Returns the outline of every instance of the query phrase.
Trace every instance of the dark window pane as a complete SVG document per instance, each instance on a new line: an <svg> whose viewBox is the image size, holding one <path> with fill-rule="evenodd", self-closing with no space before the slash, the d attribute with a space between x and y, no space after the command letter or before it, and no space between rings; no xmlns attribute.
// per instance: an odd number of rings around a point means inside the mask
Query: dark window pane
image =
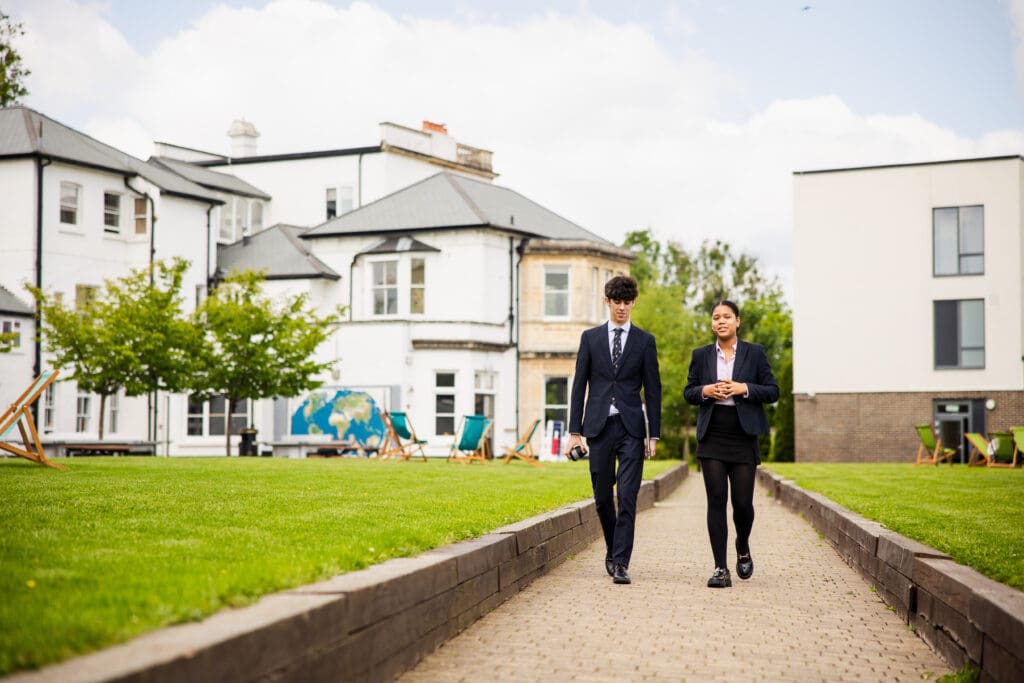
<svg viewBox="0 0 1024 683"><path fill-rule="evenodd" d="M189 417L188 420L187 433L191 436L201 436L203 433L202 428L203 420L201 416L197 417Z"/></svg>
<svg viewBox="0 0 1024 683"><path fill-rule="evenodd" d="M551 378L546 381L545 392L545 403L551 405L563 405L568 403L567 399L568 383L567 378Z"/></svg>
<svg viewBox="0 0 1024 683"><path fill-rule="evenodd" d="M455 387L455 373L436 373L436 386L441 387Z"/></svg>
<svg viewBox="0 0 1024 683"><path fill-rule="evenodd" d="M455 399L454 395L436 395L435 412L438 414L450 414L454 413L455 403Z"/></svg>
<svg viewBox="0 0 1024 683"><path fill-rule="evenodd" d="M556 421L562 421L564 425L567 421L567 410L564 408L549 408L545 410L545 424L549 421L555 420Z"/></svg>
<svg viewBox="0 0 1024 683"><path fill-rule="evenodd" d="M225 420L223 416L224 415L216 416L211 415L209 421L209 435L225 435Z"/></svg>
<svg viewBox="0 0 1024 683"><path fill-rule="evenodd" d="M959 340L958 301L934 301L934 321L935 367L957 367L959 360Z"/></svg>
<svg viewBox="0 0 1024 683"><path fill-rule="evenodd" d="M231 417L231 428L232 434L237 434L243 429L247 427L247 421L245 416L238 416L236 415Z"/></svg>
<svg viewBox="0 0 1024 683"><path fill-rule="evenodd" d="M449 417L437 416L435 424L435 434L453 434L455 430L454 427L454 417L448 416Z"/></svg>
<svg viewBox="0 0 1024 683"><path fill-rule="evenodd" d="M223 415L225 411L225 398L222 396L216 396L211 398L209 402L211 414L219 414Z"/></svg>

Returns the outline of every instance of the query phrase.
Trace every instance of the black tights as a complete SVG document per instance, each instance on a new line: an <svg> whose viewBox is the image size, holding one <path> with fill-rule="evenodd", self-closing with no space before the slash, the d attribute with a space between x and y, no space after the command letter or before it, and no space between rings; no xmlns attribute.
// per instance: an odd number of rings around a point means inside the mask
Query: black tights
<svg viewBox="0 0 1024 683"><path fill-rule="evenodd" d="M749 539L754 519L753 496L756 467L754 463L734 463L702 458L701 464L708 502L707 513L707 524L716 567L727 567L726 555L728 534L726 507L728 500L727 480L731 486L732 496L733 518L736 530L736 549L738 554L749 554Z"/></svg>

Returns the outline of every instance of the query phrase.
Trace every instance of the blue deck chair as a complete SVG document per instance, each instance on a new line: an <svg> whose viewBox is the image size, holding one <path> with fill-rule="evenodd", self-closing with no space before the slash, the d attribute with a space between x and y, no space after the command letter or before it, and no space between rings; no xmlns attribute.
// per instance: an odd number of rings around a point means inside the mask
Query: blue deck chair
<svg viewBox="0 0 1024 683"><path fill-rule="evenodd" d="M385 426L385 437L376 456L383 460L392 457L400 457L404 460L410 460L417 450L425 463L427 459L422 445L428 442L418 438L407 413L398 411L387 412L381 409L381 416Z"/></svg>
<svg viewBox="0 0 1024 683"><path fill-rule="evenodd" d="M506 465L514 458L518 458L538 468L542 468L541 463L537 460L537 456L532 446L532 439L537 428L542 420L538 419L533 422L529 428L514 446L504 448L505 454L503 460Z"/></svg>
<svg viewBox="0 0 1024 683"><path fill-rule="evenodd" d="M486 463L487 437L493 424L492 420L483 415L468 415L463 417L460 428L457 432L455 440L450 450L448 461L456 461L466 465L475 460Z"/></svg>
<svg viewBox="0 0 1024 683"><path fill-rule="evenodd" d="M58 371L52 370L43 372L0 416L0 449L4 450L39 464L59 469L67 469L62 466L47 459L42 446L31 411L32 406L46 389L56 378ZM23 447L15 446L7 441L9 435L17 425Z"/></svg>

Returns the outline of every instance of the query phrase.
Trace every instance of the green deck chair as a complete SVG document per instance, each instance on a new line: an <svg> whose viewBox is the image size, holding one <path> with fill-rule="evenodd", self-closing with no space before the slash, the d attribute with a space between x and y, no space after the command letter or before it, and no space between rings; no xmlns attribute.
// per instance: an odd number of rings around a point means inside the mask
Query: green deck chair
<svg viewBox="0 0 1024 683"><path fill-rule="evenodd" d="M1011 431L1013 435L1013 441L1014 445L1012 459L1009 467L1017 467L1020 463L1020 457L1023 452L1024 454L1024 427L1011 427Z"/></svg>
<svg viewBox="0 0 1024 683"><path fill-rule="evenodd" d="M503 460L506 465L514 458L518 458L538 468L543 468L542 464L537 460L537 456L532 446L532 439L537 428L542 420L539 419L534 420L529 428L514 446L504 448L505 454Z"/></svg>
<svg viewBox="0 0 1024 683"><path fill-rule="evenodd" d="M382 410L381 414L386 430L385 437L377 456L383 460L392 457L400 457L404 460L409 460L417 451L424 462L428 461L422 445L428 442L418 438L408 416L405 412L395 411L390 412Z"/></svg>
<svg viewBox="0 0 1024 683"><path fill-rule="evenodd" d="M932 464L936 465L940 462L947 461L952 465L956 449L942 446L941 439L937 438L930 424L920 424L915 426L919 436L920 444L917 454L915 465L926 464Z"/></svg>
<svg viewBox="0 0 1024 683"><path fill-rule="evenodd" d="M486 463L485 446L485 438L493 422L484 415L467 415L463 418L448 457L449 462L456 461L466 465L475 460Z"/></svg>

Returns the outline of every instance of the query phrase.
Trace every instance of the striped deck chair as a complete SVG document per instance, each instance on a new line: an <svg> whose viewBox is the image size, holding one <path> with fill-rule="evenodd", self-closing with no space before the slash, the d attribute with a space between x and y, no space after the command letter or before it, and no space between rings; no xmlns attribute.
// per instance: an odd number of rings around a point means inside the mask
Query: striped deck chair
<svg viewBox="0 0 1024 683"><path fill-rule="evenodd" d="M31 411L32 405L55 379L58 373L55 369L42 373L8 408L0 417L0 448L13 454L27 459L38 464L60 469L66 468L47 459L42 446ZM16 425L21 437L22 448L9 442L8 438Z"/></svg>
<svg viewBox="0 0 1024 683"><path fill-rule="evenodd" d="M449 462L457 461L463 464L468 464L475 460L486 463L486 443L489 432L493 425L493 421L483 415L467 415L463 418L448 457Z"/></svg>
<svg viewBox="0 0 1024 683"><path fill-rule="evenodd" d="M542 420L536 418L529 428L514 446L504 448L505 454L503 460L506 465L514 458L518 458L538 468L543 468L542 464L538 461L537 456L532 446L532 439L537 428Z"/></svg>
<svg viewBox="0 0 1024 683"><path fill-rule="evenodd" d="M381 410L381 416L385 426L385 437L381 444L376 457L383 460L393 457L400 457L404 460L410 460L417 451L424 462L428 461L422 445L428 442L418 438L407 413L399 411L389 411Z"/></svg>

